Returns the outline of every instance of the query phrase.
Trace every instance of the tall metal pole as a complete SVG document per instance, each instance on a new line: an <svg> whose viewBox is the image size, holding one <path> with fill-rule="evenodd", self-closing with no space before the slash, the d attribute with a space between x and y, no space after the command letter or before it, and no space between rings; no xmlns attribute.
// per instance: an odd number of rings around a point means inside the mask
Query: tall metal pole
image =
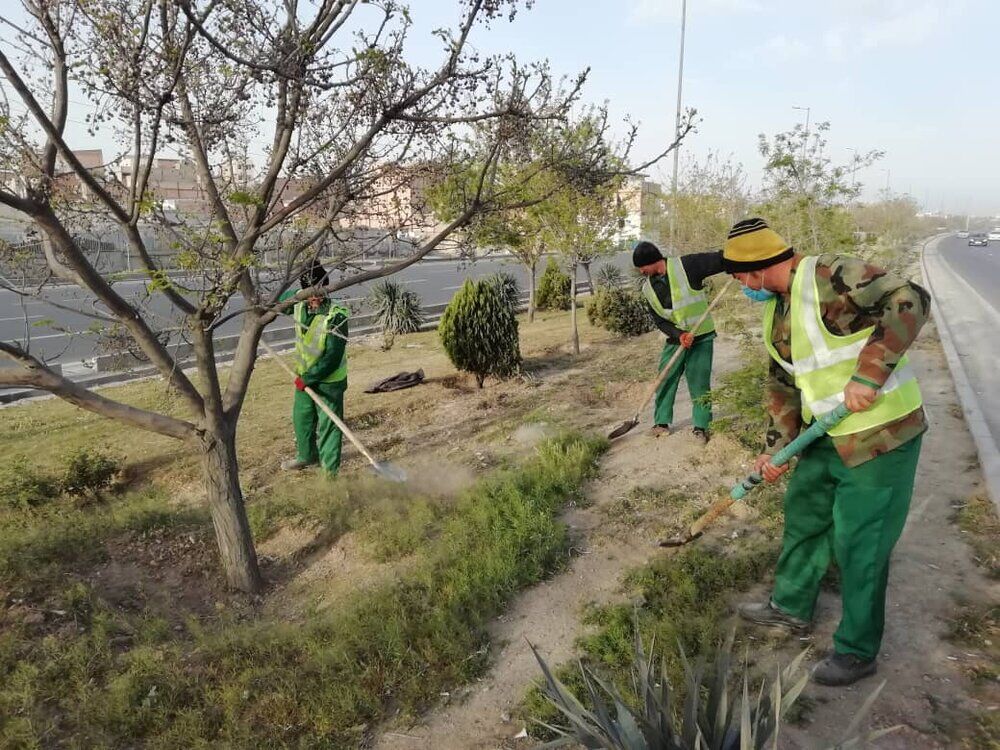
<svg viewBox="0 0 1000 750"><path fill-rule="evenodd" d="M686 24L686 10L687 0L682 0L682 7L681 28L677 91L674 138L675 142L680 131L682 112L682 90ZM675 220L677 209L677 192L679 161L679 147L675 147L673 155L673 166L671 190L671 202L669 227L670 237L670 253L676 255L676 224Z"/></svg>

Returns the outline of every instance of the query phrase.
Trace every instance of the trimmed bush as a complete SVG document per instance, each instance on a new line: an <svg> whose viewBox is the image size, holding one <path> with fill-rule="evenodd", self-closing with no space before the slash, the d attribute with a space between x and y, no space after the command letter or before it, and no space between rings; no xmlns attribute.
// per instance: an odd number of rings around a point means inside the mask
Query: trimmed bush
<svg viewBox="0 0 1000 750"><path fill-rule="evenodd" d="M591 325L601 326L618 336L629 337L641 335L653 329L654 324L643 300L635 291L617 288L599 288L587 305L587 315Z"/></svg>
<svg viewBox="0 0 1000 750"><path fill-rule="evenodd" d="M446 354L457 369L473 373L481 389L487 376L502 378L510 377L520 371L521 359L519 344L518 325L508 291L502 283L488 279L477 281L469 279L455 295L444 312L438 328Z"/></svg>
<svg viewBox="0 0 1000 750"><path fill-rule="evenodd" d="M382 334L384 349L392 348L395 335L417 332L424 320L420 297L414 292L405 288L403 284L390 280L385 280L373 286L368 298L374 314L375 322Z"/></svg>
<svg viewBox="0 0 1000 750"><path fill-rule="evenodd" d="M554 259L550 257L539 283L536 295L536 308L540 310L568 310L570 306L571 279L569 275L563 272Z"/></svg>

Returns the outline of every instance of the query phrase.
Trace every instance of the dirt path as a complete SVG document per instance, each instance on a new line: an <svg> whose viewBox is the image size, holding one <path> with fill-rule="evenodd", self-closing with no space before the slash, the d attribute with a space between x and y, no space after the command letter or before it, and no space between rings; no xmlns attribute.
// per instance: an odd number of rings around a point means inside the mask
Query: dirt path
<svg viewBox="0 0 1000 750"><path fill-rule="evenodd" d="M703 451L683 424L676 434L656 440L642 432L617 442L603 461L601 475L588 489L592 506L570 511L565 518L577 534L577 554L564 573L522 594L492 627L493 642L499 645L492 671L476 684L445 697L445 703L415 727L390 729L375 744L382 750L477 750L530 747L533 742L517 738L524 726L509 715L539 671L524 639L536 644L550 663L559 664L573 657L575 640L582 633L581 612L587 604L610 602L621 596L621 575L659 554L648 526L631 529L620 517L628 492L639 487L659 488L667 503L680 496L705 497L743 473L746 452L722 436ZM932 427L925 440L910 519L895 555L888 604L886 636L879 675L888 682L871 716L874 726L902 724L904 729L879 741L878 748L911 749L959 747L951 739L971 712L982 712L1000 701L994 691L973 697L962 663L978 656L943 639L961 601L997 601L1000 590L979 572L953 518L956 508L977 491L980 478L974 447L965 426L935 332L930 325L918 341L916 363ZM878 680L869 680L853 688L838 691L811 685L804 696L805 722L785 731L782 747L794 750L819 746L836 740ZM820 601L819 626L813 641L817 657L828 647L839 609L838 595L825 591ZM735 349L720 341L718 373L737 365ZM802 646L792 640L776 655L789 656ZM689 414L686 399L679 399L679 414Z"/></svg>
<svg viewBox="0 0 1000 750"><path fill-rule="evenodd" d="M1000 690L995 684L975 698L965 668L982 656L944 639L963 602L1000 602L1000 585L984 577L954 520L956 509L980 489L982 480L972 438L967 431L936 333L929 323L919 340L913 357L932 429L925 436L910 516L894 554L887 604L887 622L878 678L844 690L811 685L803 695L812 706L807 725L789 729L785 748L815 748L818 741L836 742L840 732L881 679L887 683L871 715L874 726L904 725L904 729L877 742L879 748L906 750L961 747L955 737L967 725L969 713L981 713L1000 704ZM819 650L827 648L839 617L839 597L833 592L822 593L814 642Z"/></svg>

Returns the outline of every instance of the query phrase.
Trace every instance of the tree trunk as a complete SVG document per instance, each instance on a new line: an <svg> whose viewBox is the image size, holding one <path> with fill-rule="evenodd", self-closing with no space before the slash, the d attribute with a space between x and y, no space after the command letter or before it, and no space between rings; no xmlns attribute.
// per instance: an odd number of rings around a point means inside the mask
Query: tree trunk
<svg viewBox="0 0 1000 750"><path fill-rule="evenodd" d="M527 317L529 323L533 323L535 315L536 270L537 266L537 261L527 265L529 280L529 290Z"/></svg>
<svg viewBox="0 0 1000 750"><path fill-rule="evenodd" d="M573 354L580 354L580 348L577 321L577 265L574 261L572 265L570 297L571 295L571 318L572 334Z"/></svg>
<svg viewBox="0 0 1000 750"><path fill-rule="evenodd" d="M586 262L582 264L585 273L586 279L589 285L589 293L592 297L594 294L594 288L593 281L591 273L591 262Z"/></svg>
<svg viewBox="0 0 1000 750"><path fill-rule="evenodd" d="M235 429L220 435L206 436L203 446L202 463L209 505L214 526L222 564L229 586L250 593L257 593L262 587L262 580L241 490L235 440Z"/></svg>

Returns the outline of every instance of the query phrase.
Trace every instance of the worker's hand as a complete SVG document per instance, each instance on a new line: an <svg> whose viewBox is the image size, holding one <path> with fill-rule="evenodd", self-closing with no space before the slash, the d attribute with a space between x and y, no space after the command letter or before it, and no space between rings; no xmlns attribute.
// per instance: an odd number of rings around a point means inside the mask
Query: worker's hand
<svg viewBox="0 0 1000 750"><path fill-rule="evenodd" d="M694 342L694 334L690 332L685 332L680 334L679 340L682 347L686 349L690 349Z"/></svg>
<svg viewBox="0 0 1000 750"><path fill-rule="evenodd" d="M778 480L782 475L788 471L789 467L787 463L781 466L774 466L771 462L772 456L767 454L760 454L754 462L754 472L761 475L767 482L772 483Z"/></svg>
<svg viewBox="0 0 1000 750"><path fill-rule="evenodd" d="M306 385L302 378L297 376L294 382L295 388L299 391L305 391Z"/></svg>
<svg viewBox="0 0 1000 750"><path fill-rule="evenodd" d="M844 392L845 404L850 412L860 412L869 409L876 399L878 394L877 390L869 386L852 380L846 386Z"/></svg>

